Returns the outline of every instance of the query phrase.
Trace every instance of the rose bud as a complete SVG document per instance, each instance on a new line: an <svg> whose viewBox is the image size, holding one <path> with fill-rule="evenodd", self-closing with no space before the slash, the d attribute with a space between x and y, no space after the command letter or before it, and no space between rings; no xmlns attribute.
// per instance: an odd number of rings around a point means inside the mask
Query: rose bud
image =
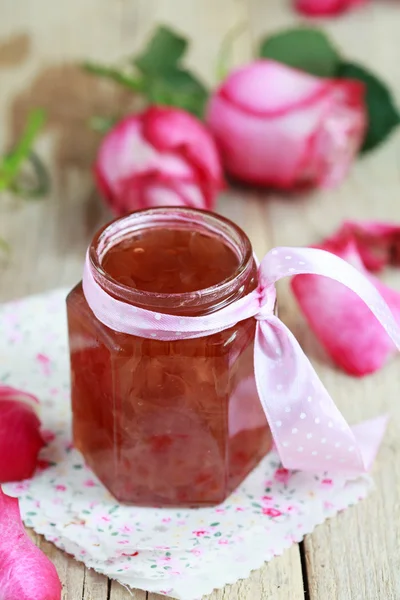
<svg viewBox="0 0 400 600"><path fill-rule="evenodd" d="M15 481L30 478L36 469L39 452L45 443L40 432L40 421L36 413L38 402L37 397L8 386L0 385L0 483Z"/></svg>
<svg viewBox="0 0 400 600"><path fill-rule="evenodd" d="M182 110L174 108L153 106L142 113L129 116L120 122L105 136L99 150L95 168L98 185L113 211L118 216L137 209L159 206L184 206L205 209L213 209L216 197L223 184L221 164L216 147L211 135L199 120Z"/></svg>
<svg viewBox="0 0 400 600"><path fill-rule="evenodd" d="M207 120L219 147L225 168L233 177L248 183L275 187L289 190L304 185L330 187L338 185L345 176L363 141L366 129L366 113L363 84L355 81L322 79L271 60L259 60L232 73L222 84L213 96L209 104Z"/></svg>

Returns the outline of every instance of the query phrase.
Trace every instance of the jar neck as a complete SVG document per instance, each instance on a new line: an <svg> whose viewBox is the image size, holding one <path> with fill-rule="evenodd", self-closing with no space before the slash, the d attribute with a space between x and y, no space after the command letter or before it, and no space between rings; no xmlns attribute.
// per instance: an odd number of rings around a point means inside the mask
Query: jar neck
<svg viewBox="0 0 400 600"><path fill-rule="evenodd" d="M234 223L214 213L193 209L173 207L162 207L138 211L114 221L107 225L97 233L89 249L89 260L92 273L96 281L104 290L115 298L132 305L159 312L187 316L210 314L233 302L253 290L256 286L257 271L250 242L245 233ZM218 238L234 252L238 260L238 266L230 277L211 287L190 292L169 294L144 291L124 285L118 282L103 269L103 261L108 251L116 245L143 231L157 228L164 228L189 230Z"/></svg>

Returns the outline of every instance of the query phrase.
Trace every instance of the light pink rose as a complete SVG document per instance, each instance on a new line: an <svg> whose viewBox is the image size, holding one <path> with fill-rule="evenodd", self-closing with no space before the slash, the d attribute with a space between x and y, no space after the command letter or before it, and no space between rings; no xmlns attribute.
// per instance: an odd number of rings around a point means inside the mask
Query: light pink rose
<svg viewBox="0 0 400 600"><path fill-rule="evenodd" d="M3 493L0 486L0 599L5 600L60 600L62 588L56 569L50 561L34 544L28 536L22 523L17 499L10 497Z"/></svg>
<svg viewBox="0 0 400 600"><path fill-rule="evenodd" d="M331 16L336 15L366 3L369 0L295 0L295 5L297 10L302 13L309 16Z"/></svg>
<svg viewBox="0 0 400 600"><path fill-rule="evenodd" d="M38 401L35 396L8 386L0 385L0 484L30 478L33 474L37 465L39 452L45 443L40 431L41 424L36 412Z"/></svg>
<svg viewBox="0 0 400 600"><path fill-rule="evenodd" d="M346 372L352 375L361 376L372 373L381 368L396 351L395 345L370 310L358 296L341 284L327 278L314 275L297 275L292 280L291 285L300 307L313 331L333 361ZM371 273L380 271L387 265L400 266L400 226L390 223L348 221L330 238L322 242L319 247L335 254L350 263L364 274L376 288L388 305L397 321L400 323L400 293L384 284Z"/></svg>
<svg viewBox="0 0 400 600"><path fill-rule="evenodd" d="M208 109L207 120L219 147L225 168L233 177L248 183L290 189L305 185L316 185L332 187L340 183L347 172L363 141L366 128L366 115L363 84L354 81L321 79L271 60L259 60L232 73L223 83L212 97Z"/></svg>
<svg viewBox="0 0 400 600"><path fill-rule="evenodd" d="M186 206L204 209L213 209L216 197L223 184L221 164L216 147L211 135L199 120L182 110L174 108L153 106L142 113L129 116L117 124L105 137L99 149L95 170L98 186L115 214L121 215L137 209L159 206Z"/></svg>

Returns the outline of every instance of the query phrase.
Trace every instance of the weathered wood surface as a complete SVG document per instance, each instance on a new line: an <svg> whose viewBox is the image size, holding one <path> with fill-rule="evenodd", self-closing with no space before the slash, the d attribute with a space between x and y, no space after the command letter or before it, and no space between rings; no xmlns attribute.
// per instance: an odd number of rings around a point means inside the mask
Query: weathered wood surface
<svg viewBox="0 0 400 600"><path fill-rule="evenodd" d="M248 59L261 34L296 22L296 17L289 9L289 0L76 0L61 4L51 0L0 0L0 149L4 149L19 131L29 106L43 106L48 112L48 126L40 144L52 165L53 189L47 200L15 205L0 197L0 235L13 245L9 264L0 268L0 302L75 282L80 276L84 251L95 229L109 217L94 191L90 168L99 138L85 126L91 114L109 114L116 106L125 111L132 99L126 93L81 73L76 63L86 58L110 62L137 50L155 23L164 22L175 26L194 40L188 61L211 84L215 82L216 55L223 35L235 24L244 23L244 32L235 45L232 62L239 65ZM359 381L345 376L329 365L304 323L284 285L280 295L281 315L297 336L348 419L352 422L389 410L393 418L375 469L376 490L367 500L316 529L302 544L303 570L299 546L295 546L244 581L213 593L208 600L378 600L400 599L400 445L399 360L395 360L378 375ZM381 149L358 163L340 190L289 199L273 194L233 190L221 199L220 210L243 225L260 255L273 244L310 244L330 232L344 217L400 219L399 132ZM368 8L325 25L346 53L377 70L390 82L400 101L400 46L399 42L400 6L394 1L374 0ZM64 585L63 600L126 600L132 597L124 588L88 570L33 533L34 538L54 562ZM155 600L162 597L138 591L133 594L136 600ZM399 284L399 275L392 274L392 285Z"/></svg>

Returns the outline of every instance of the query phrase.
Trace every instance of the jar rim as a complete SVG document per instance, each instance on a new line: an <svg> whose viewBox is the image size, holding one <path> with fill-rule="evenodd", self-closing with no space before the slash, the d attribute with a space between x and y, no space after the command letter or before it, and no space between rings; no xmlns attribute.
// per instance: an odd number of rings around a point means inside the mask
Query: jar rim
<svg viewBox="0 0 400 600"><path fill-rule="evenodd" d="M241 228L233 222L218 214L204 210L182 207L156 207L136 211L122 217L117 218L105 225L96 233L89 248L89 262L92 273L98 284L115 297L131 304L158 308L167 307L199 307L211 301L218 302L215 308L220 308L218 300L226 299L243 285L254 264L252 247L249 238ZM174 293L162 293L139 290L120 283L104 270L102 262L107 252L118 243L133 233L152 227L164 227L169 224L176 228L195 228L205 234L221 236L224 240L238 256L239 263L232 275L215 285L190 292Z"/></svg>

